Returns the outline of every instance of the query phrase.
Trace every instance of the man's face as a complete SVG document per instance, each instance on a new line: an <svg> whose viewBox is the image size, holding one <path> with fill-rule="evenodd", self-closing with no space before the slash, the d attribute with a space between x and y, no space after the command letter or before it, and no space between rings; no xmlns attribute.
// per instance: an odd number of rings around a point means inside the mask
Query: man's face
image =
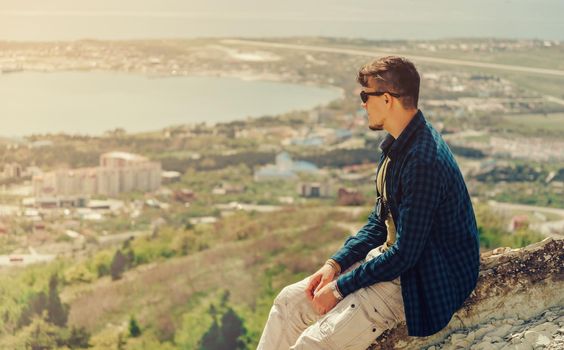
<svg viewBox="0 0 564 350"><path fill-rule="evenodd" d="M366 103L361 103L362 107L367 111L368 117L368 127L372 130L384 130L384 124L388 116L389 112L389 104L385 102L389 100L389 96L385 95L380 96L369 96ZM366 92L374 92L379 91L374 81L371 78L368 82L368 87L362 88Z"/></svg>

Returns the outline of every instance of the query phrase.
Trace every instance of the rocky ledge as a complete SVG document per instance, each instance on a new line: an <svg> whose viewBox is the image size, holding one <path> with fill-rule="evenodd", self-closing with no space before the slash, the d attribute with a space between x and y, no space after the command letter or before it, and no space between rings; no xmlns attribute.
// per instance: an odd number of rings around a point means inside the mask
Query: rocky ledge
<svg viewBox="0 0 564 350"><path fill-rule="evenodd" d="M461 308L442 331L430 337L418 338L408 336L406 325L402 324L382 334L368 350L385 349L474 349L478 350L497 349L564 349L564 239L548 238L542 241L520 249L500 248L481 255L481 269L477 287Z"/></svg>

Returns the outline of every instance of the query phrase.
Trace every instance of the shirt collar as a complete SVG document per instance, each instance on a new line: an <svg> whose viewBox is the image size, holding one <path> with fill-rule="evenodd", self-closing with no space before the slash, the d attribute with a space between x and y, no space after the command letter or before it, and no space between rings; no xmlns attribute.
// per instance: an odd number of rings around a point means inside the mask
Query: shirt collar
<svg viewBox="0 0 564 350"><path fill-rule="evenodd" d="M392 135L388 133L380 145L380 148L384 154L392 155L396 153L401 151L408 142L416 130L426 123L425 119L422 112L419 109L412 119L407 126L406 126L397 139L394 139Z"/></svg>

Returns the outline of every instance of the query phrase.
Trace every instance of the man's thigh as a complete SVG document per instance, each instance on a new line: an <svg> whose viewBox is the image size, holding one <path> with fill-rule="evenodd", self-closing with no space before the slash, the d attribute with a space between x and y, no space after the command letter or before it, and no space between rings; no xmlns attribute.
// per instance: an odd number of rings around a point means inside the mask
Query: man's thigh
<svg viewBox="0 0 564 350"><path fill-rule="evenodd" d="M305 329L319 319L320 315L315 311L311 302L307 297L305 291L309 283L309 277L287 286L280 292L275 302L283 306L286 310L287 318L293 325L299 329Z"/></svg>
<svg viewBox="0 0 564 350"><path fill-rule="evenodd" d="M401 289L399 278L393 281L382 282L356 291L348 295L331 310L303 332L292 349L365 349L380 335L386 330L392 328L405 319Z"/></svg>
<svg viewBox="0 0 564 350"><path fill-rule="evenodd" d="M389 324L384 319L375 309L373 302L370 298L366 289L361 289L347 296L330 311L307 329L301 334L296 343L291 349L331 349L335 350L354 349L366 349L384 330L389 328Z"/></svg>
<svg viewBox="0 0 564 350"><path fill-rule="evenodd" d="M284 306L287 312L288 319L298 327L302 327L304 329L311 325L322 317L318 314L313 307L312 302L307 297L305 291L309 283L309 277L307 277L302 280L287 286L280 292L275 302ZM344 272L347 272L359 266L362 263L358 262Z"/></svg>

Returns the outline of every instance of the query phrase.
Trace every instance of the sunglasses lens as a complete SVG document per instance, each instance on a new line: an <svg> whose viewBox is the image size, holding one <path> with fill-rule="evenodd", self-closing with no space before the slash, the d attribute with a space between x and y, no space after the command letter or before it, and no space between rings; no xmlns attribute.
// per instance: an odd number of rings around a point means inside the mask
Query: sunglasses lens
<svg viewBox="0 0 564 350"><path fill-rule="evenodd" d="M366 103L368 99L368 97L364 91L363 90L360 94L360 97L363 103Z"/></svg>

